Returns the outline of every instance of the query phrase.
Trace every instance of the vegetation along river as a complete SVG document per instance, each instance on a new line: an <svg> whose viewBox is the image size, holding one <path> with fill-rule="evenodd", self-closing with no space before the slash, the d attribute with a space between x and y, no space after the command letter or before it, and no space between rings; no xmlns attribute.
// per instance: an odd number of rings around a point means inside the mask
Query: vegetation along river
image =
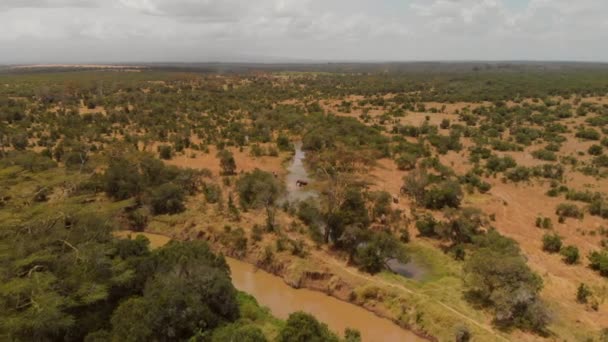
<svg viewBox="0 0 608 342"><path fill-rule="evenodd" d="M256 270L255 266L230 258L226 258L231 270L233 283L236 288L254 296L261 305L268 307L275 316L285 320L291 312L298 311L309 312L336 332L342 334L347 327L358 329L361 333L363 342L379 341L390 342L405 341L424 341L419 337L407 330L403 329L389 320L381 318L370 312L358 306L337 299L320 292L303 289L295 289L287 285L282 279L261 270Z"/></svg>
<svg viewBox="0 0 608 342"><path fill-rule="evenodd" d="M322 322L328 325L330 329L341 335L347 327L358 329L361 333L363 342L385 341L389 342L396 341L423 341L423 339L409 331L401 328L389 320L381 318L370 312L353 304L347 303L319 292L303 289L295 289L287 285L281 278L257 269L252 265L232 258L226 257L227 262L231 270L232 282L237 289L253 295L261 305L268 307L275 316L285 320L291 312L304 311L312 314ZM171 241L168 237L156 234L125 231L114 232L116 236L125 238L129 237L134 238L138 235L144 235L150 240L152 248L158 248Z"/></svg>

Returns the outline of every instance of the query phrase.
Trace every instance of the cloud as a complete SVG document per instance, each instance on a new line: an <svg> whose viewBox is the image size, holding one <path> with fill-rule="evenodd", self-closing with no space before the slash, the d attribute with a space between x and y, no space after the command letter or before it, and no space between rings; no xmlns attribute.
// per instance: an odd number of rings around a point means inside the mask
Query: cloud
<svg viewBox="0 0 608 342"><path fill-rule="evenodd" d="M78 7L86 8L97 7L101 5L104 2L100 0L2 0L0 3L0 10L12 9L17 8L55 8Z"/></svg>
<svg viewBox="0 0 608 342"><path fill-rule="evenodd" d="M0 63L65 56L72 59L119 60L162 60L170 57L175 60L199 60L210 55L255 55L310 59L402 60L421 59L582 59L608 60L608 49L603 42L608 38L608 21L603 14L608 13L608 0L411 0L407 2L396 0L71 0L0 0L0 42L5 48L0 56Z"/></svg>

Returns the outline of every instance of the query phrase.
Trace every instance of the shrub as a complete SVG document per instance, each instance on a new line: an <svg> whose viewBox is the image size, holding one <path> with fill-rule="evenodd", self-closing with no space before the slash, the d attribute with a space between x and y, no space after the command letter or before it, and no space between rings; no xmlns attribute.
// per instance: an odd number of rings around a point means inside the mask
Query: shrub
<svg viewBox="0 0 608 342"><path fill-rule="evenodd" d="M445 118L443 119L442 120L440 124L440 128L443 129L447 129L449 128L451 123L449 119Z"/></svg>
<svg viewBox="0 0 608 342"><path fill-rule="evenodd" d="M220 166L224 175L234 175L236 171L236 163L233 155L230 151L223 149L225 150L218 151L217 156L220 160Z"/></svg>
<svg viewBox="0 0 608 342"><path fill-rule="evenodd" d="M595 270L599 272L603 277L608 277L608 251L603 251L599 252L595 251L591 252L588 258L590 262L590 267Z"/></svg>
<svg viewBox="0 0 608 342"><path fill-rule="evenodd" d="M591 146L590 146L588 150L588 152L590 155L597 156L601 155L603 152L603 147L599 145L595 144Z"/></svg>
<svg viewBox="0 0 608 342"><path fill-rule="evenodd" d="M203 186L203 192L205 199L208 203L217 203L221 200L222 194L221 189L219 185L214 183L205 183Z"/></svg>
<svg viewBox="0 0 608 342"><path fill-rule="evenodd" d="M438 225L438 223L432 215L426 213L423 217L416 221L416 226L421 236L430 237L437 235L436 229Z"/></svg>
<svg viewBox="0 0 608 342"><path fill-rule="evenodd" d="M526 181L530 179L531 174L531 170L529 168L522 166L518 166L515 168L510 170L505 173L507 179L508 179L514 182Z"/></svg>
<svg viewBox="0 0 608 342"><path fill-rule="evenodd" d="M493 155L487 159L486 166L487 169L494 172L503 172L518 165L512 157L508 156L502 157L503 158Z"/></svg>
<svg viewBox="0 0 608 342"><path fill-rule="evenodd" d="M605 155L603 154L593 158L592 162L595 166L602 167L608 167L608 155Z"/></svg>
<svg viewBox="0 0 608 342"><path fill-rule="evenodd" d="M513 326L536 331L543 331L549 322L549 318L546 308L540 300L538 295L542 287L542 279L529 268L515 241L502 236L494 229L482 236L477 237L475 242L478 247L465 262L465 285L467 290L467 299L484 306L491 306L494 310L495 323L504 327Z"/></svg>
<svg viewBox="0 0 608 342"><path fill-rule="evenodd" d="M243 174L239 177L236 185L239 195L240 204L245 209L266 207L273 206L280 193L280 185L272 174L258 169L255 169L254 171Z"/></svg>
<svg viewBox="0 0 608 342"><path fill-rule="evenodd" d="M594 129L592 128L588 128L584 129L580 129L575 135L578 139L579 138L587 140L599 140L600 138L600 133Z"/></svg>
<svg viewBox="0 0 608 342"><path fill-rule="evenodd" d="M556 253L560 251L562 246L562 242L561 237L556 234L545 234L542 241L543 243L543 250L550 253Z"/></svg>
<svg viewBox="0 0 608 342"><path fill-rule="evenodd" d="M264 155L265 153L264 149L258 144L253 144L250 149L250 155L254 157L259 157Z"/></svg>
<svg viewBox="0 0 608 342"><path fill-rule="evenodd" d="M562 203L557 206L556 210L556 214L560 216L561 217L568 217L581 219L585 216L584 215L580 208L577 206L573 204L566 203Z"/></svg>
<svg viewBox="0 0 608 342"><path fill-rule="evenodd" d="M152 190L150 194L150 202L154 214L174 214L185 210L184 201L184 192L182 188L172 183L166 183Z"/></svg>
<svg viewBox="0 0 608 342"><path fill-rule="evenodd" d="M284 327L280 332L276 342L304 342L315 341L338 342L339 338L330 331L326 324L320 322L311 315L300 311L290 314Z"/></svg>
<svg viewBox="0 0 608 342"><path fill-rule="evenodd" d="M563 257L563 261L567 264L574 264L578 263L580 257L578 248L576 246L570 245L569 246L563 247L560 252L560 253Z"/></svg>
<svg viewBox="0 0 608 342"><path fill-rule="evenodd" d="M540 149L542 150L536 150L531 153L534 158L546 161L555 161L557 160L557 156L554 152L544 149Z"/></svg>
<svg viewBox="0 0 608 342"><path fill-rule="evenodd" d="M168 160L172 158L173 154L173 150L171 146L167 145L163 145L158 147L158 149L161 160L162 159Z"/></svg>
<svg viewBox="0 0 608 342"><path fill-rule="evenodd" d="M467 326L460 326L459 328L458 326L455 336L455 341L458 342L469 342L471 339L471 334Z"/></svg>
<svg viewBox="0 0 608 342"><path fill-rule="evenodd" d="M396 159L396 163L399 170L405 171L414 169L416 165L417 157L416 155L408 153L403 153Z"/></svg>
<svg viewBox="0 0 608 342"><path fill-rule="evenodd" d="M25 134L17 134L13 136L12 136L10 140L12 145L15 149L15 150L22 151L26 149L28 145L28 136Z"/></svg>
<svg viewBox="0 0 608 342"><path fill-rule="evenodd" d="M570 190L566 195L566 199L568 200L585 202L588 203L592 203L594 200L601 199L601 194L597 192L594 193L587 190L585 191L580 191Z"/></svg>
<svg viewBox="0 0 608 342"><path fill-rule="evenodd" d="M458 208L462 199L463 194L460 186L457 182L451 181L446 181L431 187L431 188L425 191L423 202L425 207L429 209L441 209L445 207Z"/></svg>
<svg viewBox="0 0 608 342"><path fill-rule="evenodd" d="M585 283L581 283L577 289L577 291L576 298L578 303L584 304L588 302L588 298L592 295L592 293L590 289Z"/></svg>
<svg viewBox="0 0 608 342"><path fill-rule="evenodd" d="M290 141L288 137L282 134L280 134L277 138L276 142L277 146L280 151L293 151L294 148Z"/></svg>
<svg viewBox="0 0 608 342"><path fill-rule="evenodd" d="M600 198L597 198L591 202L588 208L590 214L595 216L599 216L603 218L608 218L608 203L604 200Z"/></svg>

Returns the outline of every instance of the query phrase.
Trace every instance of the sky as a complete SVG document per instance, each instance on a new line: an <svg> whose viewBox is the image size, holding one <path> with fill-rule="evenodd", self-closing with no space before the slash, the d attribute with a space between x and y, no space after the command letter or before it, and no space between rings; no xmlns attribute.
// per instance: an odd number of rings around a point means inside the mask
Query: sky
<svg viewBox="0 0 608 342"><path fill-rule="evenodd" d="M55 63L187 62L223 61L228 62L375 61L523 60L608 61L608 0L0 0L0 64Z"/></svg>

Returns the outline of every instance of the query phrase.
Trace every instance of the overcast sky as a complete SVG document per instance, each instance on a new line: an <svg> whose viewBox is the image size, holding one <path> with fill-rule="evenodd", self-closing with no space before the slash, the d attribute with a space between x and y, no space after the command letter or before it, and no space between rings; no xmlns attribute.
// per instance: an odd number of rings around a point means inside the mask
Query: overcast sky
<svg viewBox="0 0 608 342"><path fill-rule="evenodd" d="M229 61L332 60L375 61L448 60L557 60L608 61L608 0L0 0L0 63L46 63L200 61L220 60Z"/></svg>

